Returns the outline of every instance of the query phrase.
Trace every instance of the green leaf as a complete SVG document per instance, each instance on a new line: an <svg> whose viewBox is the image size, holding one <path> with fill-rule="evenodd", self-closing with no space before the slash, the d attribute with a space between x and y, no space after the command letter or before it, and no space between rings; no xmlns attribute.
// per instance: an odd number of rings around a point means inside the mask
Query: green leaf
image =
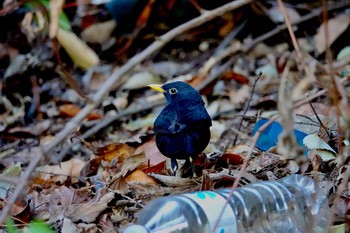
<svg viewBox="0 0 350 233"><path fill-rule="evenodd" d="M54 231L45 223L39 220L34 220L34 222L30 223L28 229L27 233L54 233Z"/></svg>
<svg viewBox="0 0 350 233"><path fill-rule="evenodd" d="M19 231L14 225L14 221L10 218L9 217L6 221L6 229L8 233L19 233Z"/></svg>

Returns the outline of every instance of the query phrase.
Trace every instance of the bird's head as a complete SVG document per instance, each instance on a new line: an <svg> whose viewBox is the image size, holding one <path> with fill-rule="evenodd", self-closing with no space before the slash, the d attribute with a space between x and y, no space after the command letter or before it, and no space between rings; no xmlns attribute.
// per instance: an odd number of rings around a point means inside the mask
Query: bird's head
<svg viewBox="0 0 350 233"><path fill-rule="evenodd" d="M190 85L184 82L178 81L173 82L162 85L155 84L147 85L151 88L155 90L164 94L166 99L168 103L172 103L173 101L190 100L198 100L202 101L201 97L198 91Z"/></svg>

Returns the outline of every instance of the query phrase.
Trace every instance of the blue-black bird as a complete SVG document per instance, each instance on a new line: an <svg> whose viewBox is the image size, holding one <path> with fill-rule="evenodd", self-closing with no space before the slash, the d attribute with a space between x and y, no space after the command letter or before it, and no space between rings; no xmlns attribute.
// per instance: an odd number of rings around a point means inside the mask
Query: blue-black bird
<svg viewBox="0 0 350 233"><path fill-rule="evenodd" d="M167 104L156 119L154 123L154 130L156 137L156 143L159 150L164 156L171 158L171 166L175 174L178 167L176 159L185 160L191 162L193 158L201 153L205 149L209 142L210 136L211 119L204 106L204 102L201 97L198 91L188 84L184 82L175 81L164 85L163 86L154 84L148 86L151 88L164 94L167 102Z"/></svg>

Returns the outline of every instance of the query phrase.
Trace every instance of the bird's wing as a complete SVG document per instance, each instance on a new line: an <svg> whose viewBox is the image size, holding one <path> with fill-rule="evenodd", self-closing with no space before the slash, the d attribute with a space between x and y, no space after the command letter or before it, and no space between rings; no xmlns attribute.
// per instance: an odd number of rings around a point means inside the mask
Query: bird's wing
<svg viewBox="0 0 350 233"><path fill-rule="evenodd" d="M153 129L156 134L160 133L169 134L173 134L178 132L177 129L176 124L177 114L174 108L169 108L166 106L161 112L155 121L154 125L154 129Z"/></svg>
<svg viewBox="0 0 350 233"><path fill-rule="evenodd" d="M182 111L178 112L178 114L177 123L182 126L181 128L185 129L198 128L205 127L209 127L212 125L210 116L202 105L201 106L197 105L190 108L186 111Z"/></svg>
<svg viewBox="0 0 350 233"><path fill-rule="evenodd" d="M187 130L194 128L205 127L211 127L211 119L207 112L202 104L198 105L189 103L186 103L186 107L182 106L178 106L168 105L164 108L156 120L154 124L154 129L155 133L174 134L182 131Z"/></svg>

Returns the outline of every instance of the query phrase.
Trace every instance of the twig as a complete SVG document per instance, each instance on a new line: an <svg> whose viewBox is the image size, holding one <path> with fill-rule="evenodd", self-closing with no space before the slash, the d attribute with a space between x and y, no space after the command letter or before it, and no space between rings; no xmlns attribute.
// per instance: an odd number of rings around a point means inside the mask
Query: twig
<svg viewBox="0 0 350 233"><path fill-rule="evenodd" d="M253 137L247 154L242 165L241 169L240 169L237 177L231 189L229 194L226 199L225 205L223 206L219 216L215 223L214 227L213 228L212 233L214 233L216 228L217 228L219 221L223 214L227 204L230 203L230 200L241 179L242 178L245 171L252 156L252 154L259 138L260 137L262 132L271 124L280 117L277 115L273 117L272 117L269 121L262 125L257 131ZM300 101L295 103L292 108L296 108L308 103L312 100L324 94L329 90L325 89L324 89L315 94ZM339 83L343 83L349 79L347 78L343 78L343 79L339 81Z"/></svg>
<svg viewBox="0 0 350 233"><path fill-rule="evenodd" d="M144 50L130 59L126 64L112 74L110 78L105 82L94 96L93 101L88 103L76 116L69 121L66 125L55 137L55 139L45 146L43 150L44 154L49 154L49 152L66 139L70 133L74 131L78 126L86 117L93 110L102 102L104 98L113 88L115 83L116 83L128 72L160 49L175 37L194 27L196 27L208 21L224 14L225 12L233 10L253 2L255 0L236 0L210 11L206 11L200 16L180 25L161 36ZM13 195L6 206L3 209L0 216L0 224L4 221L12 206L20 194L35 167L38 165L42 155L40 155L30 162L21 179L21 182L17 185Z"/></svg>
<svg viewBox="0 0 350 233"><path fill-rule="evenodd" d="M58 68L59 73L70 86L74 91L76 91L79 96L88 101L90 101L90 99L85 95L83 91L80 87L77 82L71 74L67 70L62 60L59 52L59 48L58 43L59 45L57 38L53 38L51 42L52 42L52 48L58 64L59 70Z"/></svg>
<svg viewBox="0 0 350 233"><path fill-rule="evenodd" d="M333 201L334 205L336 203L339 203L343 193L347 191L345 190L348 190L348 185L350 174L350 170L347 168L343 174L342 172L342 176L343 178L340 184L341 185L338 185L335 197ZM335 213L332 211L328 219L328 221L326 229L328 229L333 225L335 218Z"/></svg>
<svg viewBox="0 0 350 233"><path fill-rule="evenodd" d="M160 37L144 50L140 53L131 58L128 62L113 73L109 79L105 82L94 96L93 98L93 102L88 104L73 118L69 121L66 125L55 137L50 143L45 146L44 151L48 152L65 140L72 131L77 128L80 123L85 119L87 115L101 103L104 98L119 80L122 77L129 71L142 62L148 57L159 50L167 43L180 34L192 28L200 25L227 12L238 8L248 4L255 0L238 0L226 4L213 10L209 11L205 11L202 15L187 22L171 30L165 34Z"/></svg>
<svg viewBox="0 0 350 233"><path fill-rule="evenodd" d="M250 107L250 103L252 99L253 95L255 91L256 85L259 79L261 78L262 74L261 72L256 79L255 79L253 84L252 89L249 100L248 99L247 104L245 109L241 118L241 120L237 130L240 131L240 130L242 126L243 121ZM235 145L237 141L238 137L238 134L236 134L236 136L233 142L233 145Z"/></svg>
<svg viewBox="0 0 350 233"><path fill-rule="evenodd" d="M240 47L235 45L231 46L228 47L228 45L237 35L244 27L246 25L246 21L244 21L244 22L234 28L217 47L214 52L214 55L209 58L208 60L202 67L199 71L198 74L199 77L205 77L214 66L222 60L228 56L238 52L242 50L241 49Z"/></svg>
<svg viewBox="0 0 350 233"><path fill-rule="evenodd" d="M199 72L199 76L203 75L204 76L218 63L225 58L234 54L248 53L252 49L254 48L256 44L260 43L288 28L285 23L282 25L277 27L271 31L256 38L250 42L245 44L241 48L235 44L226 48L223 52L219 53L215 53L202 67ZM318 16L322 13L322 8L319 8L312 11L308 14L301 17L297 20L293 22L293 25L296 25L311 19ZM329 11L339 9L350 5L350 2L340 2L329 7ZM334 68L340 69L346 65L350 62L350 57L344 58L344 60L334 63ZM323 72L328 73L330 72L329 69L322 64L317 61L317 67L321 69ZM212 81L207 79L201 85L206 85Z"/></svg>
<svg viewBox="0 0 350 233"><path fill-rule="evenodd" d="M211 69L220 61L228 56L232 55L234 53L245 53L250 51L257 44L277 34L282 30L284 30L288 27L285 24L265 34L256 38L252 41L244 45L241 49L236 46L230 46L222 53L218 53L216 58L215 56L212 61L208 61L201 70L206 70L204 73L208 72ZM84 133L81 138L86 138L94 134L100 130L107 126L111 123L123 117L133 114L137 113L140 111L147 110L160 105L164 103L157 103L153 105L142 107L138 109L127 109L111 118L107 118L100 123ZM294 24L298 24L311 19L317 16L323 11L319 8L302 17L297 21L294 22ZM219 76L220 72L213 72L202 82L201 82L197 89L200 90L205 87ZM225 71L228 67L234 63L235 59L236 58L232 58L218 69ZM328 10L333 10L347 6L350 3L340 3L332 6ZM63 149L58 157L63 157L67 153L70 148L78 143L77 142ZM56 145L48 147L48 150L50 150ZM343 66L348 63L338 65L339 67ZM321 64L323 69L325 69ZM136 56L140 56L140 54ZM116 75L114 74L112 77ZM208 63L213 62L210 64Z"/></svg>
<svg viewBox="0 0 350 233"><path fill-rule="evenodd" d="M242 48L235 44L226 48L223 52L213 56L208 59L208 60L202 67L199 71L198 77L205 77L213 67L225 58L229 56L231 56L236 53L243 52ZM250 46L251 44L253 48L253 46L251 43Z"/></svg>
<svg viewBox="0 0 350 233"><path fill-rule="evenodd" d="M217 47L215 50L214 55L221 53L227 48L230 43L232 43L233 39L239 34L246 25L247 23L247 21L245 21L236 26L234 28L222 41Z"/></svg>
<svg viewBox="0 0 350 233"><path fill-rule="evenodd" d="M292 25L289 19L289 17L287 13L286 9L282 1L283 0L277 0L279 7L284 17L286 26L287 26L288 30L292 40L293 45L295 49L299 60L302 61L302 55L293 29L292 30Z"/></svg>
<svg viewBox="0 0 350 233"><path fill-rule="evenodd" d="M246 169L251 158L256 144L262 132L274 121L278 118L278 114L276 116L272 118L258 129L254 136L251 144L250 145L247 155L244 160L244 162L242 165L241 169L240 169L236 179L235 180L229 194L226 199L225 205L223 206L219 216L215 223L215 224L211 233L214 233L223 214L227 204L230 203L230 200L233 194L245 172L245 168Z"/></svg>
<svg viewBox="0 0 350 233"><path fill-rule="evenodd" d="M323 0L322 1L322 7L323 11L322 12L323 20L325 28L325 34L326 54L326 59L328 63L328 67L330 72L329 74L331 78L332 82L332 86L329 87L330 91L330 95L336 108L336 120L337 126L340 133L340 110L339 105L340 107L340 100L339 102L341 96L340 91L337 87L336 78L334 77L333 70L333 61L332 63L333 58L332 53L330 48L328 20L328 12L327 1ZM340 147L341 141L342 140L338 140L338 147Z"/></svg>
<svg viewBox="0 0 350 233"><path fill-rule="evenodd" d="M31 83L32 87L33 95L33 101L31 105L30 110L28 110L28 114L32 114L34 116L36 112L37 114L37 119L42 119L42 113L40 110L40 89L38 85L37 77L34 75L33 74L30 78Z"/></svg>
<svg viewBox="0 0 350 233"><path fill-rule="evenodd" d="M201 7L196 0L190 0L191 3L196 9L200 14L203 14L206 10Z"/></svg>
<svg viewBox="0 0 350 233"><path fill-rule="evenodd" d="M238 52L245 53L249 52L250 50L254 48L256 44L260 43L288 28L285 22L283 25L279 26L265 34L262 35L256 38L250 43L244 44L241 48L237 48L237 45L233 45L226 48L224 52L219 54L216 58L211 58L212 60L209 59L206 65L202 67L209 66L214 66L218 62L231 55ZM292 23L292 25L297 25L318 16L322 13L322 8L318 8L313 10L308 14L301 17L297 20ZM350 4L349 2L340 2L333 5L328 8L329 11L336 10L345 7L349 6ZM350 58L342 62L336 63L338 68L344 66L350 62ZM318 63L318 67L324 71L324 72L329 73L330 71L321 64ZM206 70L208 71L211 67L207 67ZM214 64L208 64L212 62Z"/></svg>
<svg viewBox="0 0 350 233"><path fill-rule="evenodd" d="M322 128L324 129L330 141L331 139L332 141L332 138L328 131L329 130L323 123L319 117L318 114L315 109L311 102L309 102L309 104L319 123L321 127Z"/></svg>
<svg viewBox="0 0 350 233"><path fill-rule="evenodd" d="M80 136L81 138L85 139L96 133L113 122L123 117L138 113L139 112L154 108L154 107L162 105L166 102L163 98L162 101L148 105L139 107L131 106L120 113L114 116L105 119L98 124L93 127L85 132L84 134ZM225 63L221 66L206 79L202 82L200 84L197 88L198 92L204 88L208 85L214 80L218 77L220 76L234 63L235 59L231 58L230 60ZM76 145L80 143L80 141L76 141L70 145L63 148L59 155L58 154L57 159L58 161L65 156L70 149L71 148Z"/></svg>
<svg viewBox="0 0 350 233"><path fill-rule="evenodd" d="M278 92L278 100L277 107L279 114L281 117L281 124L283 128L282 132L279 136L277 147L277 151L282 154L282 158L287 159L291 159L297 161L300 165L300 162L304 162L307 158L303 154L303 152L299 146L298 146L294 132L294 128L293 103L292 93L298 86L293 87L295 84L292 79L288 79L290 72L290 68L293 62L295 56L291 56L288 60L281 76L281 80L280 85Z"/></svg>
<svg viewBox="0 0 350 233"><path fill-rule="evenodd" d="M144 106L134 107L136 106L131 106L126 109L118 114L104 119L93 127L85 132L80 137L80 138L85 139L95 134L102 129L108 126L113 122L123 117L138 113L144 111L148 110L163 104L165 103L165 101L161 101L153 104L151 104ZM69 145L64 147L61 151L56 157L57 161L61 161L61 160L68 152L71 148L80 143L80 140L78 140Z"/></svg>
<svg viewBox="0 0 350 233"><path fill-rule="evenodd" d="M332 86L328 87L330 94L336 108L336 121L338 128L338 132L341 132L340 127L340 115L341 113L340 108L343 107L348 106L347 98L345 94L344 88L340 86L338 82L334 76L333 69L333 61L332 63L333 58L329 42L329 33L328 20L327 1L323 0L322 2L323 12L322 10L323 16L323 20L325 28L326 59L328 64L329 74L331 78L332 82ZM338 204L341 198L341 194L348 188L349 176L350 172L347 168L343 174L343 179L338 187L333 203ZM335 218L335 213L332 212L328 218L327 229L329 229L333 225ZM342 140L338 140L339 144L338 145L339 148ZM349 152L349 148L346 148L347 152ZM346 117L344 118L349 120ZM343 152L346 154L346 151Z"/></svg>
<svg viewBox="0 0 350 233"><path fill-rule="evenodd" d="M30 177L33 171L43 156L43 153L39 153L36 157L33 158L19 180L14 191L9 200L2 210L0 217L0 224L2 224L5 220L11 208L18 198L27 184L27 181Z"/></svg>
<svg viewBox="0 0 350 233"><path fill-rule="evenodd" d="M216 60L212 62L209 66L208 62L204 65L202 69L205 69L207 73L211 68L221 60L225 58L233 53L238 52L247 52L251 49L257 44L275 35L281 31L287 29L287 27L285 24L261 36L256 38L248 44L244 45L242 49L237 48L237 46L230 46L222 53L218 53L216 58L212 58ZM137 113L140 111L147 110L160 105L164 103L165 102L158 103L148 106L143 107L138 109L127 109L113 117L105 119L105 120L84 133L81 138L86 138L94 134L114 121L118 120L122 117ZM314 10L309 14L302 17L297 21L294 22L294 24L298 24L311 19L311 18L315 17L321 13L321 8ZM198 86L198 90L200 90L216 79L219 75L213 73ZM227 67L235 61L232 57L220 70L225 70L225 67ZM329 9L332 10L346 6L343 2L342 4L336 4ZM337 66L345 66L343 63ZM320 95L325 93L325 92Z"/></svg>

